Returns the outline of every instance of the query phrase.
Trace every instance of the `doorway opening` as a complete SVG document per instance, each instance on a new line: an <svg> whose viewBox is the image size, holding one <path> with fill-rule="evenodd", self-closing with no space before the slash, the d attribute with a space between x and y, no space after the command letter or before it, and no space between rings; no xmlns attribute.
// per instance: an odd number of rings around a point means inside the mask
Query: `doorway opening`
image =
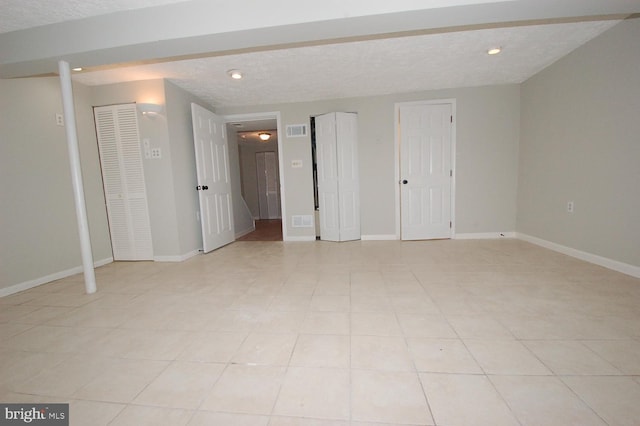
<svg viewBox="0 0 640 426"><path fill-rule="evenodd" d="M282 153L279 126L279 113L261 113L226 116L227 130L230 140L235 139L237 143L237 147L240 176L240 191L247 208L255 222L255 230L245 235L238 237L236 241L282 241L286 239L286 226L283 222L284 212L284 192L281 176Z"/></svg>

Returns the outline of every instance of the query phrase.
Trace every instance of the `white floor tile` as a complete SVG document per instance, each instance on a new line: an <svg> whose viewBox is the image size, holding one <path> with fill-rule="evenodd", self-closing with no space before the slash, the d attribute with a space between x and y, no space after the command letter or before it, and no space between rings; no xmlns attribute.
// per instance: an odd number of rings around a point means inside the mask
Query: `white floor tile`
<svg viewBox="0 0 640 426"><path fill-rule="evenodd" d="M490 426L518 426L518 422L513 414L486 376L482 375L435 374L420 373L420 377L436 423L444 425L477 426L485 425Z"/></svg>
<svg viewBox="0 0 640 426"><path fill-rule="evenodd" d="M407 424L434 424L429 408L418 377L416 373L352 370L351 377L352 384L351 397L351 410L352 420L361 421Z"/></svg>
<svg viewBox="0 0 640 426"><path fill-rule="evenodd" d="M271 414L275 402L281 386L285 371L285 367L266 366L229 365L220 378L206 397L200 408L202 410L267 415Z"/></svg>
<svg viewBox="0 0 640 426"><path fill-rule="evenodd" d="M321 369L297 367L290 367L287 372L273 412L275 415L345 420L349 418L350 409L349 396L349 369Z"/></svg>
<svg viewBox="0 0 640 426"><path fill-rule="evenodd" d="M290 362L290 366L305 367L330 368L349 368L350 364L350 341L348 336L336 335L300 335L297 340Z"/></svg>
<svg viewBox="0 0 640 426"><path fill-rule="evenodd" d="M153 407L133 405L129 405L108 425L113 426L185 426L193 414L187 410Z"/></svg>
<svg viewBox="0 0 640 426"><path fill-rule="evenodd" d="M491 379L498 391L507 402L521 423L526 426L536 426L542 424L552 426L575 425L594 425L603 426L607 425L598 415L557 378L553 377L519 376L492 376Z"/></svg>
<svg viewBox="0 0 640 426"><path fill-rule="evenodd" d="M415 338L407 338L407 342L409 347L409 351L418 371L423 372L455 373L464 374L482 374L482 370L462 341L458 339L437 339Z"/></svg>
<svg viewBox="0 0 640 426"><path fill-rule="evenodd" d="M174 361L133 400L136 404L177 408L194 409L199 407L204 397L215 384L224 368L224 364L217 364L196 362Z"/></svg>
<svg viewBox="0 0 640 426"><path fill-rule="evenodd" d="M485 340L465 339L464 343L486 374L515 375L548 375L552 374L550 370L545 367L521 342L508 340Z"/></svg>
<svg viewBox="0 0 640 426"><path fill-rule="evenodd" d="M571 389L603 419L610 425L631 426L637 425L640 418L640 384L627 377L606 377L566 377L562 379Z"/></svg>
<svg viewBox="0 0 640 426"><path fill-rule="evenodd" d="M12 402L72 402L72 424L155 425L194 425L351 426L512 424L515 418L520 425L589 424L637 425L640 396L640 280L513 239L470 241L362 241L342 243L239 242L180 263L117 262L97 268L98 293L86 296L80 274L0 299L0 400Z"/></svg>

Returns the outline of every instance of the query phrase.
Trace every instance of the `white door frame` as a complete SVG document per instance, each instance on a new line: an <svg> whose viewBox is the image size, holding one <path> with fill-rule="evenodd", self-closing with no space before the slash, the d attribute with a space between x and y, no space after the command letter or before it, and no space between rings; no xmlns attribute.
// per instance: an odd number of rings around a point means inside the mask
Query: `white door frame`
<svg viewBox="0 0 640 426"><path fill-rule="evenodd" d="M276 119L277 123L277 130L278 138L277 142L278 146L278 160L280 187L280 197L282 224L282 229L283 241L288 241L287 230L287 218L285 204L286 206L285 199L286 195L283 175L284 171L283 144L284 133L282 132L281 119L281 115L279 111L273 111L271 112L267 112L240 114L232 114L222 116L225 122L225 123L254 121L272 119Z"/></svg>
<svg viewBox="0 0 640 426"><path fill-rule="evenodd" d="M453 125L451 131L451 168L453 172L451 184L451 219L452 223L451 234L451 239L455 238L456 223L455 216L456 160L456 129L457 125L456 106L456 98L442 99L395 103L394 120L395 144L394 160L395 168L395 197L396 213L395 211L396 224L395 228L397 241L401 239L401 218L400 173L400 144L401 140L400 135L400 106L419 105L450 104L453 118Z"/></svg>

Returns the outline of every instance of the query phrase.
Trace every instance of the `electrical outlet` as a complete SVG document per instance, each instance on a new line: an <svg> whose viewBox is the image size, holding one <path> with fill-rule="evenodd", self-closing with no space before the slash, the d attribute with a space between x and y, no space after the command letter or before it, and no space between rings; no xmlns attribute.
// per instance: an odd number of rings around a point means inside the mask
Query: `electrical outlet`
<svg viewBox="0 0 640 426"><path fill-rule="evenodd" d="M567 204L567 212L569 213L573 213L574 211L574 202L572 201L568 201Z"/></svg>
<svg viewBox="0 0 640 426"><path fill-rule="evenodd" d="M64 126L64 118L63 114L57 113L55 115L56 125L59 126Z"/></svg>
<svg viewBox="0 0 640 426"><path fill-rule="evenodd" d="M151 151L151 158L154 159L160 159L162 158L161 149L159 148L152 148Z"/></svg>

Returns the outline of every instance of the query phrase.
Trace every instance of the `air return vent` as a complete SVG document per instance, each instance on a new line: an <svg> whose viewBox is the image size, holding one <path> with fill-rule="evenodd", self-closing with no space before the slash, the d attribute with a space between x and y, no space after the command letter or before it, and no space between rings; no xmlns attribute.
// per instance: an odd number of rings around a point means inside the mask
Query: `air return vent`
<svg viewBox="0 0 640 426"><path fill-rule="evenodd" d="M287 125L286 128L286 136L290 138L295 137L306 137L307 135L307 125L305 124L296 124L292 125Z"/></svg>
<svg viewBox="0 0 640 426"><path fill-rule="evenodd" d="M312 215L293 215L292 218L292 227L297 228L303 228L312 227L314 226L313 217Z"/></svg>

